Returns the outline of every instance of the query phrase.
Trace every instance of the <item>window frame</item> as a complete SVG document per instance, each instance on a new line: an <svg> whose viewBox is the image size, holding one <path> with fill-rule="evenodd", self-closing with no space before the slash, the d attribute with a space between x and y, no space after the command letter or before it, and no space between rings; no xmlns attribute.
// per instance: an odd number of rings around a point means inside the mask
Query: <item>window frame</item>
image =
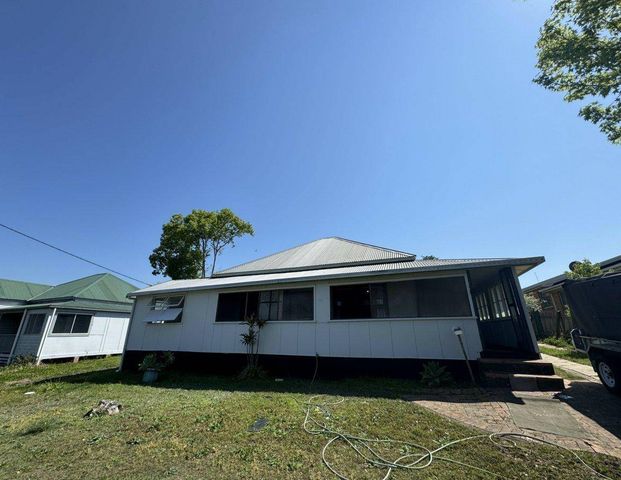
<svg viewBox="0 0 621 480"><path fill-rule="evenodd" d="M328 283L330 313L328 322L363 322L374 321L378 322L391 321L399 321L438 320L449 319L453 320L460 319L476 319L475 309L470 288L470 283L466 272L462 273L445 275L406 277L394 278L385 280L378 277L373 277L366 280L354 281L350 278L342 281ZM464 282L470 315L462 316L437 316L433 317L425 316L416 317L412 316L400 317L356 318L344 318L342 319L333 317L332 293L331 287L366 284L367 285L423 280L445 279L448 278L461 278ZM388 300L388 311L390 311L390 303Z"/></svg>
<svg viewBox="0 0 621 480"><path fill-rule="evenodd" d="M45 329L46 322L48 313L44 311L28 311L26 315L23 331L22 335L33 336L37 336L42 335ZM27 330L29 326L30 321L30 317L36 315L43 315L43 320L40 331L36 333L28 332Z"/></svg>
<svg viewBox="0 0 621 480"><path fill-rule="evenodd" d="M95 314L94 312L78 311L71 311L59 310L61 311L56 311L48 336L56 336L60 337L65 336L77 337L82 336L89 336L91 331ZM89 327L87 332L74 333L72 332L60 332L54 333L54 329L59 315L73 315L73 319L71 329L72 331L76 321L77 316L81 315L90 317L89 323Z"/></svg>
<svg viewBox="0 0 621 480"><path fill-rule="evenodd" d="M217 291L216 308L213 323L219 325L238 325L244 322L239 320L217 320L218 316L217 315L219 304L221 294L226 294L241 293L246 294L246 303L247 301L247 294L252 293L257 293L259 297L259 302L257 306L257 315L259 314L260 296L261 292L270 291L278 291L283 292L280 296L283 300L279 308L279 313L284 310L284 291L289 290L312 290L312 299L313 315L312 319L302 320L267 320L266 324L272 323L276 324L291 323L299 323L308 324L317 321L316 309L316 292L315 285L295 286L279 286L278 288L248 289L242 289L238 288L229 290L223 290ZM247 310L247 304L244 309Z"/></svg>

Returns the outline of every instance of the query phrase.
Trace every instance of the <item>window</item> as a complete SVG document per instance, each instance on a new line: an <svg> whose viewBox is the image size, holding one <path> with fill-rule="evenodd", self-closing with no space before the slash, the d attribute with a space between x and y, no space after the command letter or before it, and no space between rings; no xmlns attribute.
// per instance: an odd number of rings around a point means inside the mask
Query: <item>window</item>
<svg viewBox="0 0 621 480"><path fill-rule="evenodd" d="M301 288L297 289L269 290L256 292L219 293L218 304L216 316L216 322L242 322L245 318L253 315L262 320L271 321L313 320L314 316L313 293L313 288Z"/></svg>
<svg viewBox="0 0 621 480"><path fill-rule="evenodd" d="M471 315L469 300L464 279L458 277L366 284L331 286L331 319L337 319L398 318L434 317L455 317Z"/></svg>
<svg viewBox="0 0 621 480"><path fill-rule="evenodd" d="M170 296L154 297L151 302L150 306L150 310L147 314L144 320L145 323L155 324L174 323L180 323L182 319L184 300L184 295L174 295Z"/></svg>
<svg viewBox="0 0 621 480"><path fill-rule="evenodd" d="M34 314L29 314L27 320L24 330L23 335L37 335L41 333L46 316L46 313L38 313Z"/></svg>
<svg viewBox="0 0 621 480"><path fill-rule="evenodd" d="M54 334L87 334L91 323L92 315L65 313L58 313L55 322L52 332Z"/></svg>

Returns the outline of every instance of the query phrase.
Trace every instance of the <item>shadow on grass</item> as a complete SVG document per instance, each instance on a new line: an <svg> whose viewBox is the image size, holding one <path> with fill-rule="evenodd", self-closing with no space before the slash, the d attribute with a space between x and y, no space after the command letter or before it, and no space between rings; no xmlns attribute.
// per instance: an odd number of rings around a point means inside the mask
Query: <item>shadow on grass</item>
<svg viewBox="0 0 621 480"><path fill-rule="evenodd" d="M432 389L423 387L417 380L407 379L364 377L337 379L317 379L313 382L308 378L287 377L277 380L273 377L254 379L240 379L233 375L215 375L168 371L162 373L160 380L153 384L146 385L142 383L142 374L133 372L119 372L115 368L91 372L49 377L32 383L39 384L51 382L63 382L71 384L117 384L160 389L211 390L231 392L239 392L309 394L325 394L349 397L360 396L364 397L408 400L408 395L449 391L454 393L461 392L463 388L472 390L469 384L455 384L448 389Z"/></svg>

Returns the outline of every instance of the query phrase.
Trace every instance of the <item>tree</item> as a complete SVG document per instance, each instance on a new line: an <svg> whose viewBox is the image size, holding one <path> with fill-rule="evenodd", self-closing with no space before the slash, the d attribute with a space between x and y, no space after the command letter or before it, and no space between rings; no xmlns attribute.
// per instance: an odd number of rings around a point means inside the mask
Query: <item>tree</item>
<svg viewBox="0 0 621 480"><path fill-rule="evenodd" d="M221 210L213 213L213 217L211 223L208 241L213 256L211 275L214 271L218 255L228 244L233 248L235 239L247 234L254 235L254 230L251 224L238 217L227 207Z"/></svg>
<svg viewBox="0 0 621 480"><path fill-rule="evenodd" d="M438 257L437 257L433 255L425 255L420 259L425 260L438 260Z"/></svg>
<svg viewBox="0 0 621 480"><path fill-rule="evenodd" d="M228 245L234 246L234 240L242 235L254 233L252 226L238 217L229 209L225 209L215 212L200 210L194 210L186 216L179 214L173 215L168 223L164 224L159 246L155 248L149 258L154 275L161 274L174 279L205 278L207 271L207 263L209 256L213 258L211 273L213 273L217 256Z"/></svg>
<svg viewBox="0 0 621 480"><path fill-rule="evenodd" d="M171 217L168 223L163 225L160 240L160 245L154 249L149 258L150 263L153 269L153 275L161 274L174 279L198 278L201 274L201 254L195 247L193 236L189 232L184 216L180 214L176 214Z"/></svg>
<svg viewBox="0 0 621 480"><path fill-rule="evenodd" d="M601 274L601 269L598 264L594 264L589 260L585 258L583 261L575 261L570 264L570 271L565 272L567 278L572 279L578 279L587 278Z"/></svg>
<svg viewBox="0 0 621 480"><path fill-rule="evenodd" d="M546 20L540 31L540 36L537 43L538 55L537 66L540 72L534 80L537 84L554 91L565 93L564 99L569 102L586 100L591 102L580 108L579 114L586 120L596 124L612 143L621 144L621 2L617 0L555 0L550 18Z"/></svg>
<svg viewBox="0 0 621 480"><path fill-rule="evenodd" d="M533 294L531 293L530 293L523 296L527 307L530 312L541 312L543 308L541 300Z"/></svg>

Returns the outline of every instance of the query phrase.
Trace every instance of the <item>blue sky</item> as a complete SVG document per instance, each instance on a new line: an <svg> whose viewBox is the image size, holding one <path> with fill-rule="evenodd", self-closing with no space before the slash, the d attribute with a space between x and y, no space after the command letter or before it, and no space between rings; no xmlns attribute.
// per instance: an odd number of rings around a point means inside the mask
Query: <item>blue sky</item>
<svg viewBox="0 0 621 480"><path fill-rule="evenodd" d="M320 237L336 235L402 250L448 258L545 255L546 263L521 278L524 285L565 270L570 260L586 257L598 260L621 254L619 211L621 196L621 151L577 115L577 107L534 84L535 40L551 4L546 1L307 1L61 2L0 0L0 170L2 190L0 221L128 274L154 283L147 257L158 242L162 224L175 212L228 207L255 225L256 236L242 240L218 260L222 268ZM0 277L56 283L99 270L0 229Z"/></svg>

